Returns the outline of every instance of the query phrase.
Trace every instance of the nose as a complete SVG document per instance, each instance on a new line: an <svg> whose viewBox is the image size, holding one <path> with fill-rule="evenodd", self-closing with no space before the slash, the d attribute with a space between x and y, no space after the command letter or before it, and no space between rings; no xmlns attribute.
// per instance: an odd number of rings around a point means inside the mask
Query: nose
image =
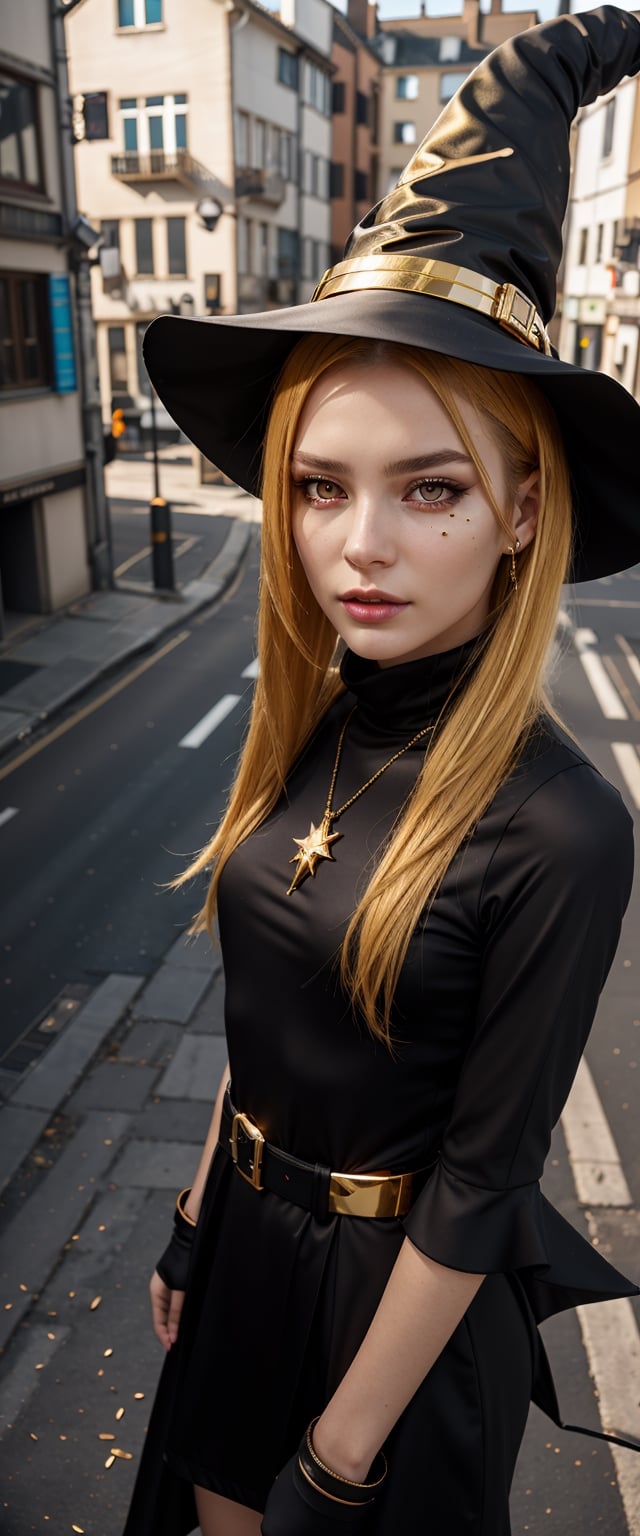
<svg viewBox="0 0 640 1536"><path fill-rule="evenodd" d="M343 548L344 558L351 567L358 570L363 570L376 565L387 567L395 562L395 543L393 529L392 514L375 495L361 494L350 502L347 514L347 525Z"/></svg>

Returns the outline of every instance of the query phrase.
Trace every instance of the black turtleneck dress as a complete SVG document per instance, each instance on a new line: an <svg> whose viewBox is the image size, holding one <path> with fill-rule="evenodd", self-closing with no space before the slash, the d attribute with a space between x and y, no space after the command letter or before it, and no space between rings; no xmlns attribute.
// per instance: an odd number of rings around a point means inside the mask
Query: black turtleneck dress
<svg viewBox="0 0 640 1536"><path fill-rule="evenodd" d="M269 1488L312 1417L321 1413L348 1368L367 1329L405 1237L443 1266L488 1275L464 1317L392 1431L386 1446L390 1471L367 1536L430 1532L437 1536L509 1536L508 1492L531 1398L559 1421L553 1384L536 1324L554 1312L582 1303L639 1293L547 1203L538 1186L553 1127L563 1109L615 950L632 880L632 823L618 793L550 719L538 722L517 765L451 865L427 919L413 934L396 993L393 1021L395 1056L354 1016L337 978L336 962L346 925L423 762L424 740L398 759L340 820L334 859L288 896L295 844L323 814L341 724L352 707L334 800L338 807L424 725L435 720L477 643L384 670L347 652L341 667L347 691L334 703L292 771L281 804L229 860L221 879L219 917L226 986L226 1024L233 1102L259 1125L268 1141L306 1161L345 1171L409 1170L435 1164L404 1219L332 1217L324 1221L268 1191L257 1192L238 1175L225 1149L214 1153L198 1226L179 1339L164 1367L125 1536L183 1536L197 1524L191 1483L262 1511Z"/></svg>

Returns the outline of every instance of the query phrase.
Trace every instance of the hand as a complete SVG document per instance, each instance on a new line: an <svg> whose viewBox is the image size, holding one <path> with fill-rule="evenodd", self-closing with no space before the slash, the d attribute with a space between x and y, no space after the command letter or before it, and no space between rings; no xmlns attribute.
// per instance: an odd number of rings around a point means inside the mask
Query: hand
<svg viewBox="0 0 640 1536"><path fill-rule="evenodd" d="M268 1495L261 1526L262 1536L329 1536L332 1531L343 1530L347 1532L365 1530L372 1505L344 1504L335 1502L324 1493L315 1489L307 1480L301 1470L297 1451L282 1469Z"/></svg>
<svg viewBox="0 0 640 1536"><path fill-rule="evenodd" d="M184 1290L172 1290L155 1270L150 1283L150 1291L153 1326L154 1332L168 1352L177 1339L179 1325L185 1294Z"/></svg>

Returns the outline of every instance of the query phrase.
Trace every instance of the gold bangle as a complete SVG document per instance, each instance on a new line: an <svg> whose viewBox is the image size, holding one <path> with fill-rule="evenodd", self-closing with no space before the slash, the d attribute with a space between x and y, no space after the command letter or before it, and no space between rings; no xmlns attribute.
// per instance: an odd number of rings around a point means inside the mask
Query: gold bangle
<svg viewBox="0 0 640 1536"><path fill-rule="evenodd" d="M381 1449L377 1454L382 1457L384 1469L381 1477L373 1482L359 1482L346 1478L322 1462L315 1451L312 1442L312 1433L319 1420L320 1414L310 1424L306 1433L306 1439L307 1447L312 1458L321 1469L332 1477L345 1484L360 1489L376 1489L383 1483L387 1475L388 1466L385 1454ZM374 1461L378 1458L374 1457Z"/></svg>
<svg viewBox="0 0 640 1536"><path fill-rule="evenodd" d="M182 1190L179 1194L176 1201L176 1207L179 1213L188 1224L195 1228L197 1223L186 1211L183 1203L185 1199L191 1192L191 1186Z"/></svg>

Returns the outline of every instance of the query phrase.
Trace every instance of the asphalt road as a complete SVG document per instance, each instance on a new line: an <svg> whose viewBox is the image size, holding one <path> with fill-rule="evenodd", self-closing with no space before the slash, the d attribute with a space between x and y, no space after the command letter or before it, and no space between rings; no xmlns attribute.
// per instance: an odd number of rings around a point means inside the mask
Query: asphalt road
<svg viewBox="0 0 640 1536"><path fill-rule="evenodd" d="M131 666L128 686L112 698L103 684L101 708L75 726L2 782L0 807L10 800L19 813L0 826L0 850L10 875L0 890L3 1004L0 1039L5 1080L22 1065L37 1024L54 1015L59 1000L92 988L109 972L153 973L172 939L180 933L199 906L204 887L168 894L161 888L204 841L223 804L248 711L255 608L257 554L254 550L244 573L221 607L185 627L173 648L158 647L155 664L141 675ZM567 594L554 678L554 699L563 717L600 770L619 787L638 823L640 800L640 571ZM640 1203L640 1141L637 1082L640 1071L640 987L638 981L639 877L621 942L586 1056L634 1205L592 1212L595 1227L579 1204L563 1131L557 1127L543 1187L548 1196L628 1274L640 1278L640 1231L635 1207ZM622 1451L616 1465L606 1444L556 1430L533 1409L513 1491L513 1535L551 1533L555 1536L640 1536L640 1456ZM600 1349L588 1355L575 1313L554 1320L544 1328L567 1421L598 1426L596 1393L604 1397L611 1383L612 1359ZM630 1357L617 1369L619 1390L630 1380L636 1421L621 1418L618 1427L639 1434L637 1360Z"/></svg>
<svg viewBox="0 0 640 1536"><path fill-rule="evenodd" d="M218 515L207 515L174 501L171 506L171 534L175 585L179 588L199 576L204 568L219 552L231 526L232 518ZM114 574L117 581L135 581L153 585L153 577L150 538L150 510L148 502L133 498L128 500L110 497L110 503Z"/></svg>

